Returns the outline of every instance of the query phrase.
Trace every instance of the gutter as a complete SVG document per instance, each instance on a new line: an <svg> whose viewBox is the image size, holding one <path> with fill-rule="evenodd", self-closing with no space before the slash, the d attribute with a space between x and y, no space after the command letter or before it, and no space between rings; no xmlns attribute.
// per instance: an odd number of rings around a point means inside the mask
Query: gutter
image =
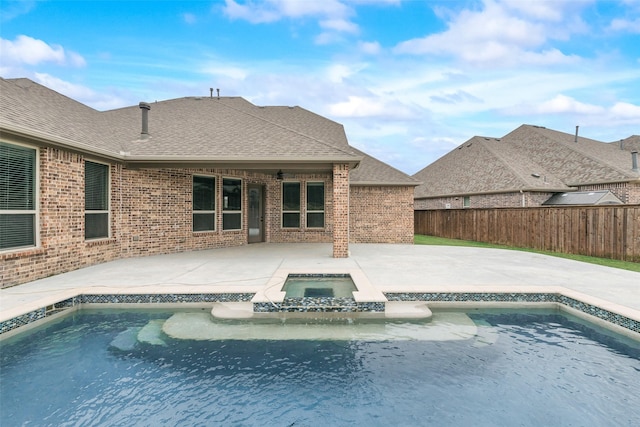
<svg viewBox="0 0 640 427"><path fill-rule="evenodd" d="M579 190L576 188L565 188L559 189L547 188L543 189L527 188L517 189L494 191L479 192L461 193L451 193L445 194L437 195L419 196L414 199L428 199L432 198L455 197L481 195L501 194L508 193L536 192L542 193L553 192L551 193L560 192L574 192Z"/></svg>

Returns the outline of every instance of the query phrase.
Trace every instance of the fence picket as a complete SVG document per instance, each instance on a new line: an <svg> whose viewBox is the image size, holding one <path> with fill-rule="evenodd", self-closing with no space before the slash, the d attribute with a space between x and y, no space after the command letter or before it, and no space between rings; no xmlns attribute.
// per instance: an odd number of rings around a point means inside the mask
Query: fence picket
<svg viewBox="0 0 640 427"><path fill-rule="evenodd" d="M414 221L415 233L441 237L503 244L512 246L586 255L636 262L640 262L640 205L618 205L614 206L585 206L517 208L475 209L415 210Z"/></svg>

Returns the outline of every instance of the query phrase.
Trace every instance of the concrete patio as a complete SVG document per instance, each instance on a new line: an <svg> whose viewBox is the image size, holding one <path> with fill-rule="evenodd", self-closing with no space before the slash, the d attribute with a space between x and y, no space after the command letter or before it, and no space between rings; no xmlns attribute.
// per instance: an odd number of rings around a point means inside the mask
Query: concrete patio
<svg viewBox="0 0 640 427"><path fill-rule="evenodd" d="M316 273L352 272L361 276L373 294L385 292L559 292L640 322L640 273L616 269L532 253L496 249L438 246L367 244L351 244L349 258L333 259L331 244L255 244L246 246L117 260L0 290L0 322L83 293L115 294L122 293L213 293L236 292L259 293L285 280L277 274L288 271Z"/></svg>

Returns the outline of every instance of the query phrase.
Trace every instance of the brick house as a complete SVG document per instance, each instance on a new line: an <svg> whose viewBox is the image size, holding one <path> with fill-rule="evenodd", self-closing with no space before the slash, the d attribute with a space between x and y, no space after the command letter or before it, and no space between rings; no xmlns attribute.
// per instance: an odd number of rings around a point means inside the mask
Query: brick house
<svg viewBox="0 0 640 427"><path fill-rule="evenodd" d="M120 258L243 245L260 242L333 242L333 257L348 257L348 243L412 243L414 179L348 145L343 126L299 107L258 107L240 97L189 97L100 112L27 79L0 79L0 281L4 287Z"/></svg>
<svg viewBox="0 0 640 427"><path fill-rule="evenodd" d="M415 174L413 178L422 182L415 190L415 210L459 208L533 207L542 205L558 193L609 191L624 204L640 204L640 176L637 163L637 154L640 137L633 136L619 142L605 143L579 136L577 127L575 135L531 125L523 125L501 138L492 138L475 136Z"/></svg>

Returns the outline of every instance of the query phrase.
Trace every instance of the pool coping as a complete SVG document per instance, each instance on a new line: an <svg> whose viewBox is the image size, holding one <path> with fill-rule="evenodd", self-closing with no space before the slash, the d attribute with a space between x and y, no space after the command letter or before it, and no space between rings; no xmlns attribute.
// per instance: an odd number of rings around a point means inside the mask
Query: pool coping
<svg viewBox="0 0 640 427"><path fill-rule="evenodd" d="M563 310L633 339L640 340L640 312L627 307L562 287L546 286L519 288L516 292L513 287L503 286L488 287L484 286L469 286L464 288L448 289L426 286L420 289L413 287L404 291L397 289L384 291L378 290L383 296L383 301L374 293L378 303L393 301L425 301L430 308L442 307L457 308L502 308L530 308L554 305ZM0 338L11 336L29 328L25 327L56 317L61 313L85 307L127 307L131 308L209 306L216 302L264 302L264 293L269 291L269 286L252 289L243 288L222 292L218 289L205 290L201 287L194 289L182 286L162 287L162 292L148 293L148 287L127 289L112 287L70 289L12 310L3 311L0 317ZM279 270L274 276L281 278L284 271Z"/></svg>

